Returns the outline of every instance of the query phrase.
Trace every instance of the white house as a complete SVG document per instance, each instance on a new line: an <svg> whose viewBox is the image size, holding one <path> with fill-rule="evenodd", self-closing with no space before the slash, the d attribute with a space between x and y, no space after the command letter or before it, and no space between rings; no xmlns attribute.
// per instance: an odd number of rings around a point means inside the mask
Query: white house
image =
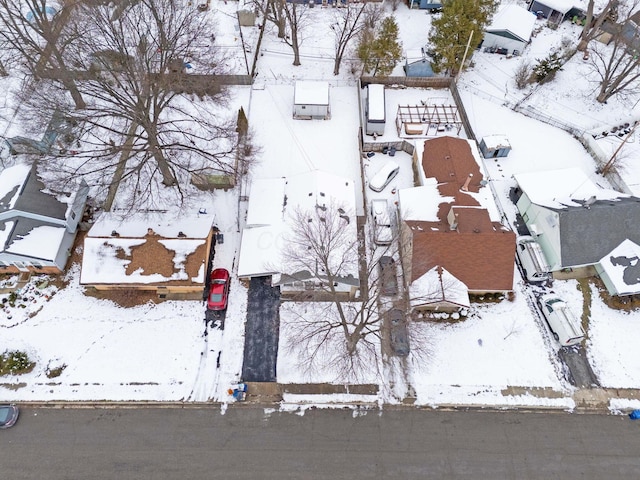
<svg viewBox="0 0 640 480"><path fill-rule="evenodd" d="M573 276L587 276L595 274L594 267L606 256L617 255L613 253L626 239L640 245L640 232L637 227L640 223L640 198L632 196L599 186L577 167L557 170L527 173L513 175L521 192L516 205L526 225L541 247L553 272L562 271Z"/></svg>
<svg viewBox="0 0 640 480"><path fill-rule="evenodd" d="M83 215L89 188L84 180L79 179L72 193L61 195L46 193L44 184L38 179L35 164L32 166L20 164L4 169L0 174L0 273L28 272L60 273L64 270L74 242L78 227Z"/></svg>
<svg viewBox="0 0 640 480"><path fill-rule="evenodd" d="M330 119L330 104L329 83L324 81L296 81L294 89L294 96L293 117L299 119Z"/></svg>
<svg viewBox="0 0 640 480"><path fill-rule="evenodd" d="M298 268L290 266L283 257L283 251L290 248L293 224L296 220L295 213L301 211L315 211L335 206L341 209L340 219L344 222L341 229L345 232L350 244L357 244L356 207L355 190L353 181L349 179L325 172L316 170L284 178L258 179L252 183L249 199L246 225L243 231L238 266L238 276L245 279L262 276L272 276L272 284L280 286L283 294L295 294L307 291L322 290L322 273L317 271L289 271ZM358 261L355 253L352 265L341 273L336 289L350 297L354 297L359 288ZM332 254L337 257L342 254L340 245Z"/></svg>
<svg viewBox="0 0 640 480"><path fill-rule="evenodd" d="M536 18L535 14L520 6L511 4L502 7L494 16L490 25L486 27L482 46L486 48L491 48L506 49L509 54L517 54L521 53L530 41Z"/></svg>

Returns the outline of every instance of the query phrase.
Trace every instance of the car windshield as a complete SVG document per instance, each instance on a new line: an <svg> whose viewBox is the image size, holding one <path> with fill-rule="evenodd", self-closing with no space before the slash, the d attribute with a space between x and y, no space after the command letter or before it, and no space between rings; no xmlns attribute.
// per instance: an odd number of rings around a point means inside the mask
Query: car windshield
<svg viewBox="0 0 640 480"><path fill-rule="evenodd" d="M220 293L212 293L210 296L211 303L212 302L221 302L223 298L223 295Z"/></svg>
<svg viewBox="0 0 640 480"><path fill-rule="evenodd" d="M0 424L4 424L11 414L11 409L12 408L4 406L6 407L0 407Z"/></svg>
<svg viewBox="0 0 640 480"><path fill-rule="evenodd" d="M227 282L223 279L214 279L213 282L215 284L224 284Z"/></svg>

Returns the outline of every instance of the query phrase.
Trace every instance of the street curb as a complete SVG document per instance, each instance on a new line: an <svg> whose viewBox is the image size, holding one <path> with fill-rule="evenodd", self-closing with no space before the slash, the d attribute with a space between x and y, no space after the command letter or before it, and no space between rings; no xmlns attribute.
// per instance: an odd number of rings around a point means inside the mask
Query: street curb
<svg viewBox="0 0 640 480"><path fill-rule="evenodd" d="M135 409L142 408L165 409L202 409L223 410L228 408L239 409L262 408L285 412L294 412L299 410L312 409L318 410L327 409L347 409L377 411L383 412L387 410L399 411L404 410L425 410L449 412L458 411L521 413L555 413L613 415L613 413L607 409L600 408L578 407L572 409L562 406L539 406L523 405L503 406L476 404L463 405L453 404L426 405L386 404L380 405L373 403L360 403L290 404L282 402L235 402L226 404L221 402L165 402L131 401L51 401L47 402L26 401L22 402L13 402L22 408L45 409ZM291 407L297 406L300 408L281 408L286 406Z"/></svg>

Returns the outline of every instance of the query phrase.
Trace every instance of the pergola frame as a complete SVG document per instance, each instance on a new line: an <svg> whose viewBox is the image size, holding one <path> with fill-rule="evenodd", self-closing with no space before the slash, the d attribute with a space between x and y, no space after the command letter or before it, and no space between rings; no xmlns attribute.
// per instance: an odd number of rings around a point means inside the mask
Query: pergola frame
<svg viewBox="0 0 640 480"><path fill-rule="evenodd" d="M423 101L422 105L399 105L396 116L396 125L399 136L403 134L410 135L413 127L414 135L419 135L418 130L422 132L426 129L426 133L428 134L429 129L436 129L434 133L448 131L455 129L458 136L463 126L458 111L457 105L443 105L429 104Z"/></svg>

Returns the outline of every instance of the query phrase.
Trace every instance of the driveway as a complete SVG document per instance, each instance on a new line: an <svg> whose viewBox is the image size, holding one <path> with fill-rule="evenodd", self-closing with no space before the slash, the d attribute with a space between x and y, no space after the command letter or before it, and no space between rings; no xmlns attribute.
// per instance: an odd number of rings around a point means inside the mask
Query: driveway
<svg viewBox="0 0 640 480"><path fill-rule="evenodd" d="M593 372L586 356L586 352L583 347L562 347L559 352L559 356L569 370L568 380L575 386L582 388L589 388L599 386L599 382Z"/></svg>
<svg viewBox="0 0 640 480"><path fill-rule="evenodd" d="M247 317L245 328L245 341L242 380L246 382L276 382L276 367L279 333L279 316L280 290L271 286L271 276L267 277L255 277L251 279L248 292Z"/></svg>

